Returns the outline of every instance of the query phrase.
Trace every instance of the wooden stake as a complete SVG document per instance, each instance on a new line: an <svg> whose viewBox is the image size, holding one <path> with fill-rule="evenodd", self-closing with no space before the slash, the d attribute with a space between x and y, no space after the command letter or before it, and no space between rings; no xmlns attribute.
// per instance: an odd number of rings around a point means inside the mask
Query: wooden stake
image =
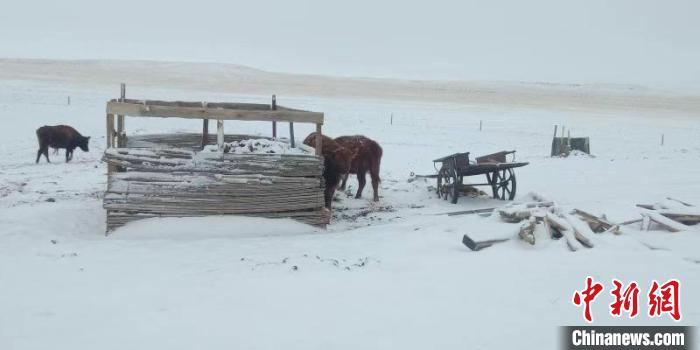
<svg viewBox="0 0 700 350"><path fill-rule="evenodd" d="M110 114L107 114L106 119L106 148L110 148L112 147L112 143L114 128L114 115Z"/></svg>
<svg viewBox="0 0 700 350"><path fill-rule="evenodd" d="M479 131L482 131L482 122L480 119L479 127Z"/></svg>
<svg viewBox="0 0 700 350"><path fill-rule="evenodd" d="M67 105L70 105L71 103L71 99L69 95L67 98Z"/></svg>
<svg viewBox="0 0 700 350"><path fill-rule="evenodd" d="M564 153L564 140L565 132L565 128L562 124L561 130L560 145L559 153L562 154Z"/></svg>
<svg viewBox="0 0 700 350"><path fill-rule="evenodd" d="M224 147L224 121L222 120L217 120L217 141L218 149L219 151L223 151Z"/></svg>
<svg viewBox="0 0 700 350"><path fill-rule="evenodd" d="M556 156L556 140L558 128L558 125L554 125L554 132L552 141L551 154L552 157Z"/></svg>
<svg viewBox="0 0 700 350"><path fill-rule="evenodd" d="M202 138L201 145L202 149L208 144L209 128L209 119L203 119L203 125Z"/></svg>
<svg viewBox="0 0 700 350"><path fill-rule="evenodd" d="M290 142L291 147L294 148L295 146L294 129L294 123L292 122L289 123Z"/></svg>
<svg viewBox="0 0 700 350"><path fill-rule="evenodd" d="M126 147L124 126L124 115L117 115L117 146L121 148ZM121 102L125 101L125 84L121 82L120 91L120 97L119 101Z"/></svg>
<svg viewBox="0 0 700 350"><path fill-rule="evenodd" d="M316 124L316 131L315 150L315 154L318 156L322 156L322 146L323 148L322 141L322 124Z"/></svg>
<svg viewBox="0 0 700 350"><path fill-rule="evenodd" d="M113 146L114 130L114 114L107 114L106 119L106 148L108 149ZM113 173L116 169L116 166L108 164L107 170L109 175Z"/></svg>
<svg viewBox="0 0 700 350"><path fill-rule="evenodd" d="M662 134L661 137L661 146L665 145L664 144L664 134Z"/></svg>

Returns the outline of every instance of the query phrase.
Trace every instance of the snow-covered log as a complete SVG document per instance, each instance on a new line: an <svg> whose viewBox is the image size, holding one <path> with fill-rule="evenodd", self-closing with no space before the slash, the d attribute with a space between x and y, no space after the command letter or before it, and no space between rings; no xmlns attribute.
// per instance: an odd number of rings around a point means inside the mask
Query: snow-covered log
<svg viewBox="0 0 700 350"><path fill-rule="evenodd" d="M536 225L536 221L533 217L527 221L525 221L521 224L519 232L519 237L523 240L527 242L532 245L535 245L535 239L534 232Z"/></svg>
<svg viewBox="0 0 700 350"><path fill-rule="evenodd" d="M569 214L563 214L564 219L566 220L573 229L574 237L585 246L591 249L594 245L589 237L592 237L594 233L593 232L588 225L577 218Z"/></svg>
<svg viewBox="0 0 700 350"><path fill-rule="evenodd" d="M568 223L566 219L559 217L555 214L550 212L546 212L545 220L549 223L550 227L555 228L560 232L565 239L570 250L575 251L579 250L582 246L580 242L576 238L574 234L574 230L572 226Z"/></svg>
<svg viewBox="0 0 700 350"><path fill-rule="evenodd" d="M649 220L672 232L677 232L684 231L693 230L693 228L671 219L667 217L656 211L650 210L643 210L640 214L649 218Z"/></svg>

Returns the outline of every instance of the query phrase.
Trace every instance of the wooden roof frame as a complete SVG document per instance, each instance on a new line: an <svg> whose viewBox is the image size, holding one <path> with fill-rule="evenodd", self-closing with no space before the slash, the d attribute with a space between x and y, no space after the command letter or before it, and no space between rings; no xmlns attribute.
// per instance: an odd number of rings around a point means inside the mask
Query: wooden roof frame
<svg viewBox="0 0 700 350"><path fill-rule="evenodd" d="M158 117L167 118L172 117L192 119L263 121L273 122L271 121L324 124L324 113L299 110L273 105L245 103L218 103L146 100L121 100L113 99L107 103L107 114L137 117Z"/></svg>
<svg viewBox="0 0 700 350"><path fill-rule="evenodd" d="M322 126L324 122L324 113L300 110L277 106L275 94L273 95L271 104L235 103L186 102L182 101L138 100L125 98L125 84L121 84L121 98L108 101L106 107L106 114L107 148L116 147L126 147L126 135L124 125L125 116L136 117L203 119L202 148L207 144L209 132L208 124L209 120L217 120L217 142L219 149L223 151L224 135L224 120L261 121L272 122L272 137L277 138L277 122L289 122L290 142L291 146L295 148L294 129L294 123L311 123L316 125L315 153L318 157L322 155ZM110 165L109 174L115 170ZM115 130L115 115L118 123Z"/></svg>

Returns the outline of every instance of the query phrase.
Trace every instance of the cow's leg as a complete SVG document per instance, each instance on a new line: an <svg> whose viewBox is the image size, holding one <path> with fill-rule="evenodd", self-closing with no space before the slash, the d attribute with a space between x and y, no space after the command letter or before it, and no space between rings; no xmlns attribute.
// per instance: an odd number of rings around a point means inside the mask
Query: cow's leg
<svg viewBox="0 0 700 350"><path fill-rule="evenodd" d="M330 210L331 210L331 205L336 188L336 186L328 186L328 184L325 188L324 193L325 207Z"/></svg>
<svg viewBox="0 0 700 350"><path fill-rule="evenodd" d="M358 183L359 183L357 192L355 198L361 198L363 189L364 189L366 182L366 170L364 169L358 169L357 175Z"/></svg>
<svg viewBox="0 0 700 350"><path fill-rule="evenodd" d="M379 181L380 183L379 170L379 161L378 160L374 161L370 169L370 174L372 183L373 191L373 199L375 202L379 201L378 189Z"/></svg>
<svg viewBox="0 0 700 350"><path fill-rule="evenodd" d="M65 152L65 156L66 162L67 164L70 160L70 152L71 152L69 148L67 148Z"/></svg>
<svg viewBox="0 0 700 350"><path fill-rule="evenodd" d="M43 153L48 163L50 163L48 147L47 145L46 147L42 149L42 153Z"/></svg>
<svg viewBox="0 0 700 350"><path fill-rule="evenodd" d="M42 154L43 153L41 148L39 148L39 150L37 152L36 163L38 164L39 161Z"/></svg>
<svg viewBox="0 0 700 350"><path fill-rule="evenodd" d="M346 187L346 185L349 175L349 173L347 173L343 176L342 181L340 188L341 191L345 191Z"/></svg>

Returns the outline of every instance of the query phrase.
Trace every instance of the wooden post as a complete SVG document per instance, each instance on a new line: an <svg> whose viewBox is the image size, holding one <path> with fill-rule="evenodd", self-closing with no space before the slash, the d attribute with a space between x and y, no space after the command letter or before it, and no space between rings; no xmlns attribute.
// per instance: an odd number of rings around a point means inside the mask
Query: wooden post
<svg viewBox="0 0 700 350"><path fill-rule="evenodd" d="M552 143L551 152L551 156L553 157L557 155L556 149L557 149L556 145L557 147L556 139L557 135L558 125L555 125L554 127L554 131Z"/></svg>
<svg viewBox="0 0 700 350"><path fill-rule="evenodd" d="M661 137L661 146L665 145L664 144L664 134L662 134Z"/></svg>
<svg viewBox="0 0 700 350"><path fill-rule="evenodd" d="M390 125L393 125L393 113L391 113L390 121Z"/></svg>
<svg viewBox="0 0 700 350"><path fill-rule="evenodd" d="M204 147L208 144L209 132L209 119L205 118L203 118L202 137L201 144L201 148L204 149ZM206 110L208 107L208 103L203 101L200 103L202 104L202 108Z"/></svg>
<svg viewBox="0 0 700 350"><path fill-rule="evenodd" d="M114 115L112 114L107 114L106 121L106 148L110 148L113 146L114 130Z"/></svg>
<svg viewBox="0 0 700 350"><path fill-rule="evenodd" d="M560 145L560 154L563 154L564 152L564 140L565 132L565 128L562 124L561 130Z"/></svg>
<svg viewBox="0 0 700 350"><path fill-rule="evenodd" d="M292 122L289 123L290 140L290 144L293 149L295 146L294 129L294 123Z"/></svg>
<svg viewBox="0 0 700 350"><path fill-rule="evenodd" d="M114 143L113 144L114 134L114 114L107 114L106 119L106 149L113 147ZM108 163L107 170L108 175L110 175L116 171L116 166L109 164Z"/></svg>
<svg viewBox="0 0 700 350"><path fill-rule="evenodd" d="M203 125L202 138L201 145L202 149L208 144L209 128L209 119L203 119Z"/></svg>
<svg viewBox="0 0 700 350"><path fill-rule="evenodd" d="M69 95L67 98L67 105L70 105L71 104L71 100Z"/></svg>
<svg viewBox="0 0 700 350"><path fill-rule="evenodd" d="M479 131L482 131L482 120L480 120L479 127Z"/></svg>
<svg viewBox="0 0 700 350"><path fill-rule="evenodd" d="M217 119L217 141L218 149L219 151L223 151L224 147L224 121L219 119L218 121Z"/></svg>
<svg viewBox="0 0 700 350"><path fill-rule="evenodd" d="M118 115L117 118L117 146L121 148L122 147L126 147L125 133L124 128L124 115ZM125 98L125 84L121 82L120 97L119 102L124 102Z"/></svg>
<svg viewBox="0 0 700 350"><path fill-rule="evenodd" d="M316 124L316 129L315 150L315 154L318 156L322 156L322 146L323 148L322 141L322 124Z"/></svg>
<svg viewBox="0 0 700 350"><path fill-rule="evenodd" d="M275 140L277 137L277 123L278 122L274 121L272 123L272 136ZM276 95L272 95L271 109L274 110L278 109L277 108L276 103Z"/></svg>

